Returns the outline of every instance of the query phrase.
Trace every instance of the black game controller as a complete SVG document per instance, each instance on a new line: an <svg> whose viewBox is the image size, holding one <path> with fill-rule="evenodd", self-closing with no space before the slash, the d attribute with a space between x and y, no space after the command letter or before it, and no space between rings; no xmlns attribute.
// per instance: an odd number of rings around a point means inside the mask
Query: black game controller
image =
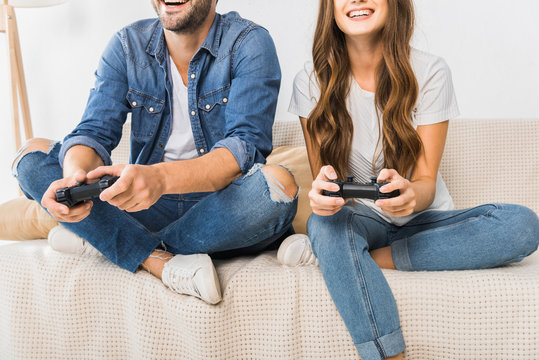
<svg viewBox="0 0 539 360"><path fill-rule="evenodd" d="M375 200L392 198L400 195L400 191L398 189L388 193L384 193L380 192L380 188L389 183L387 182L378 182L376 177L371 177L371 183L367 184L356 183L353 176L348 176L346 181L329 181L339 185L339 191L333 192L323 190L322 194L326 196L348 198L359 198Z"/></svg>
<svg viewBox="0 0 539 360"><path fill-rule="evenodd" d="M56 201L65 205L71 207L88 200L99 197L100 193L116 182L119 177L117 176L104 175L98 182L90 184L74 185L76 186L62 188L56 191Z"/></svg>

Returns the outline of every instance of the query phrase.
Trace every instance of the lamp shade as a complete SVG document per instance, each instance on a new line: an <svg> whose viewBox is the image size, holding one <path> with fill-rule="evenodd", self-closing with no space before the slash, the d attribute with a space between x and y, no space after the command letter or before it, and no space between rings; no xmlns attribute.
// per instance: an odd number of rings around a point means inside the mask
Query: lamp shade
<svg viewBox="0 0 539 360"><path fill-rule="evenodd" d="M45 7L57 5L61 4L67 1L68 0L8 0L8 5L19 8L28 8Z"/></svg>

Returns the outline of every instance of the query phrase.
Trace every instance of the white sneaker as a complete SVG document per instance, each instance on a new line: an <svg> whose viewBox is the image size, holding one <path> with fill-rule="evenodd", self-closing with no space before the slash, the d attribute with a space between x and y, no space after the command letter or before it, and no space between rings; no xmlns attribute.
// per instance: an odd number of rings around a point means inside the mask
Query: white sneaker
<svg viewBox="0 0 539 360"><path fill-rule="evenodd" d="M292 267L296 266L317 265L318 261L312 251L310 241L307 235L303 234L295 234L287 237L281 244L277 253L277 257L281 264Z"/></svg>
<svg viewBox="0 0 539 360"><path fill-rule="evenodd" d="M172 290L178 293L195 296L205 301L210 304L216 304L221 301L221 291L218 277L211 259L207 254L194 254L192 255L176 255L169 261L164 266L162 274L162 282Z"/></svg>
<svg viewBox="0 0 539 360"><path fill-rule="evenodd" d="M48 238L48 243L52 249L59 252L71 254L82 255L88 247L91 247L91 245L83 239L61 225L57 225L49 231Z"/></svg>

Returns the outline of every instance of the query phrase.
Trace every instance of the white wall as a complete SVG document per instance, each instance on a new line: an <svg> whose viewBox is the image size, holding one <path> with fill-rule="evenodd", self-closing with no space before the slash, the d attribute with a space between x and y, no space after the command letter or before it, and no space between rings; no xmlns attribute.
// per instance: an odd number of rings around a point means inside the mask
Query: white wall
<svg viewBox="0 0 539 360"><path fill-rule="evenodd" d="M416 46L444 57L451 67L462 116L477 118L539 118L539 103L535 89L539 81L539 23L535 18L539 11L539 3L535 0L522 0L515 4L499 0L415 0L418 18L415 42ZM76 125L82 115L89 90L93 83L93 73L102 50L113 33L125 25L138 19L155 16L149 0L71 0L66 4L55 7L36 9L18 9L17 13L35 136L60 139ZM277 117L293 119L286 111L290 95L293 76L309 58L318 0L220 0L217 11L223 12L234 10L268 28L275 41L281 63L283 78ZM10 165L14 147L10 114L6 43L4 33L0 35L0 119L2 132L0 142L0 203L18 194L16 183L11 177Z"/></svg>

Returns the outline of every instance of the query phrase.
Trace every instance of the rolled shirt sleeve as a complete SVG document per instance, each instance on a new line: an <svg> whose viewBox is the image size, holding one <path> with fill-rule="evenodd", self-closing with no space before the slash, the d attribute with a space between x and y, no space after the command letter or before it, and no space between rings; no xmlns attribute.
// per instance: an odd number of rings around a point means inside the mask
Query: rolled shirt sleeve
<svg viewBox="0 0 539 360"><path fill-rule="evenodd" d="M269 34L264 28L256 27L249 29L238 48L233 65L233 74L227 107L225 112L226 126L224 139L216 142L212 149L221 148L227 148L234 156L244 175L256 163L265 163L265 158L272 152L272 131L281 79L281 73L274 43Z"/></svg>
<svg viewBox="0 0 539 360"><path fill-rule="evenodd" d="M59 159L60 165L63 169L63 162L66 154L69 149L74 146L79 145L84 145L93 149L101 158L105 166L112 165L112 162L110 154L101 144L91 137L87 136L80 135L71 137L64 141L61 147L59 154Z"/></svg>

